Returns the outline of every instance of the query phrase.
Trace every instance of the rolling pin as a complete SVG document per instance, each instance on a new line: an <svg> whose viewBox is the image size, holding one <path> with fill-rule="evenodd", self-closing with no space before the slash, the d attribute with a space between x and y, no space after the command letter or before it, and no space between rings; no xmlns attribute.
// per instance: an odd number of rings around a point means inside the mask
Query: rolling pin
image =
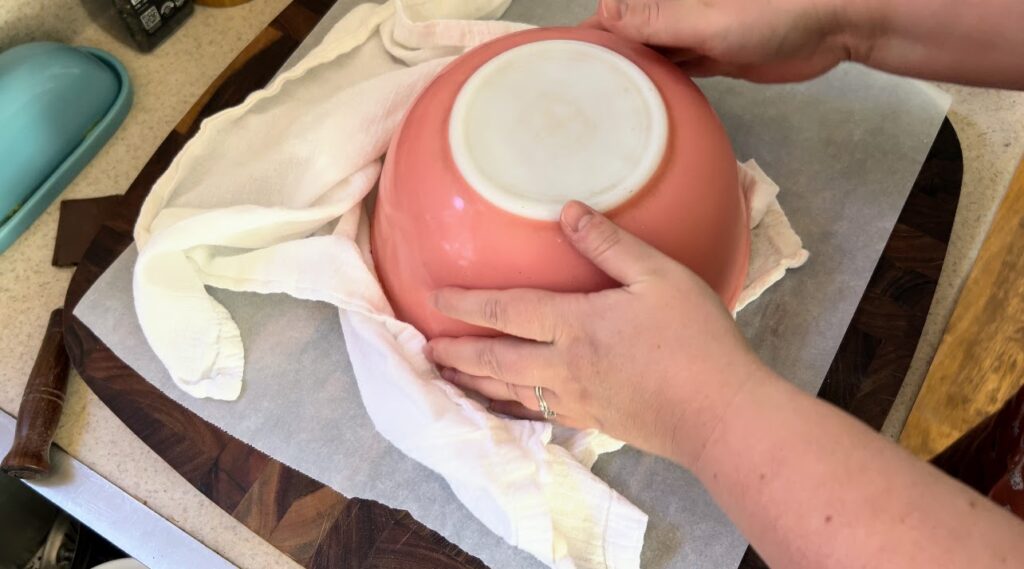
<svg viewBox="0 0 1024 569"><path fill-rule="evenodd" d="M57 429L63 409L68 378L69 359L63 342L63 309L56 309L51 313L44 338L23 394L18 413L14 439L11 449L0 465L2 472L16 478L33 480L45 477L50 471L50 447Z"/></svg>

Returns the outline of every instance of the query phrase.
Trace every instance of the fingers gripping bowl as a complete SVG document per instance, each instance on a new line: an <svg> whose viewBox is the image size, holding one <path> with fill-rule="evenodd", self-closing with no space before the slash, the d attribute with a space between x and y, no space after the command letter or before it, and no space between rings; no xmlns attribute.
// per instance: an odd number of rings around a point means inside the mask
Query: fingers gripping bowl
<svg viewBox="0 0 1024 569"><path fill-rule="evenodd" d="M746 209L729 140L712 108L691 80L653 50L601 31L575 27L526 30L485 44L454 60L424 91L410 109L392 141L384 166L371 229L371 246L378 274L398 317L416 326L428 337L497 334L449 319L435 310L428 299L434 290L448 286L489 289L536 288L561 292L595 292L618 284L581 256L566 239L557 223L562 205L573 198L584 202L700 275L731 309L745 280L750 245Z"/></svg>

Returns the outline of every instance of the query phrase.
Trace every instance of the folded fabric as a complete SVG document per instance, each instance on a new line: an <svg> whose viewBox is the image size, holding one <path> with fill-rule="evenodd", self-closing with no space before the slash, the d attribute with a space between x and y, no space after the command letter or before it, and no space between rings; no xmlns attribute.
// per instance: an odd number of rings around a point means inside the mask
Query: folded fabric
<svg viewBox="0 0 1024 569"><path fill-rule="evenodd" d="M399 0L355 7L306 58L239 106L210 117L158 181L143 206L135 232L139 252L133 283L136 309L145 338L179 387L193 396L232 400L242 394L244 351L239 332L229 313L206 292L205 287L287 295L336 305L364 405L379 432L404 453L442 475L463 504L493 532L554 568L638 567L647 517L588 470L600 453L619 448L622 444L600 433L555 430L547 423L508 420L494 415L441 379L422 355L424 337L410 325L396 320L372 268L363 200L376 183L385 149L405 110L424 87L455 56L474 45L527 26L488 20L502 14L510 0ZM753 164L740 168L754 218L765 217L753 230L752 271L744 297L749 300L807 257L774 198L778 188Z"/></svg>
<svg viewBox="0 0 1024 569"><path fill-rule="evenodd" d="M751 251L747 278L735 308L736 313L758 298L772 285L784 277L787 270L800 267L809 259L809 252L803 248L802 241L793 229L778 201L779 188L758 165L754 160L749 160L740 167L740 182L745 191L750 212L751 238Z"/></svg>

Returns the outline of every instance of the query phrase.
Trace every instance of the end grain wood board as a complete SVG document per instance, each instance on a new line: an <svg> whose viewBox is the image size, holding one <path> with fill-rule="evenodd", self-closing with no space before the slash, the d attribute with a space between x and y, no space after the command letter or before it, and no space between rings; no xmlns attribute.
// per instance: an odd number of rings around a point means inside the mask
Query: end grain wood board
<svg viewBox="0 0 1024 569"><path fill-rule="evenodd" d="M929 458L941 451L989 415L997 411L1024 383L1024 160L1022 160L1005 197L961 295L901 438L902 445L921 458Z"/></svg>
<svg viewBox="0 0 1024 569"><path fill-rule="evenodd" d="M65 319L66 342L72 361L91 389L128 427L206 497L304 567L481 568L482 563L413 519L408 513L355 497L346 497L233 438L175 403L125 364L75 317ZM886 247L825 380L820 396L850 411L875 428L880 427L903 380L927 314L943 260L959 196L963 160L956 135L948 121L943 126ZM242 102L247 95L265 85L331 6L334 0L294 0L222 73L162 143L125 194L119 208L100 230L72 278L65 304L69 316L92 282L130 245L133 225L150 188L206 117ZM744 559L743 568L763 566L752 550Z"/></svg>

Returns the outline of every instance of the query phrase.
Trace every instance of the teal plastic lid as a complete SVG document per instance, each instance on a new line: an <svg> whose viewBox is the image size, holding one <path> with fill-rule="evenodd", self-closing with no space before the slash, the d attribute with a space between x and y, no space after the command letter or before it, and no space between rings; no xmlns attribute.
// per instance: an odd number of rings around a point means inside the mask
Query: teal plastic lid
<svg viewBox="0 0 1024 569"><path fill-rule="evenodd" d="M112 55L100 50L47 42L37 42L17 46L0 54L0 125L0 185L0 253L7 249L46 209L95 155L122 123L131 106L132 90L126 70Z"/></svg>

